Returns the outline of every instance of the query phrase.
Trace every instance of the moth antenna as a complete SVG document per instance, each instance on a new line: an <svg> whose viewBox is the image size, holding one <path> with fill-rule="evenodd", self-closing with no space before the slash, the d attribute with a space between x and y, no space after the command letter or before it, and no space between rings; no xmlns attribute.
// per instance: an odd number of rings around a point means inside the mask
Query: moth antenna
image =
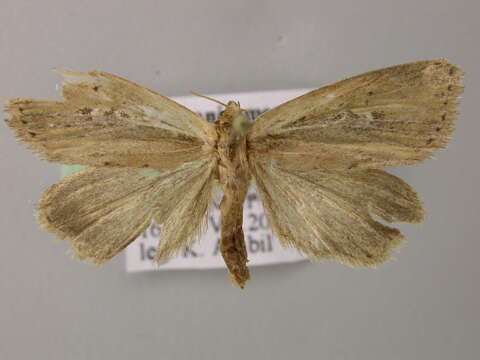
<svg viewBox="0 0 480 360"><path fill-rule="evenodd" d="M202 95L193 91L189 91L189 93L195 96L201 97L214 102L224 106L225 107L227 107L228 106L224 103L220 101L209 97L204 95Z"/></svg>

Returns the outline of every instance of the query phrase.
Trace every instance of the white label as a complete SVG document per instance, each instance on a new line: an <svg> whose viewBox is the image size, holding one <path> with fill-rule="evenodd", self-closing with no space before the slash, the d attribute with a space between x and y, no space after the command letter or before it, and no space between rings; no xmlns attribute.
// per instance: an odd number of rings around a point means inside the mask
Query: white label
<svg viewBox="0 0 480 360"><path fill-rule="evenodd" d="M220 236L220 211L216 204L207 218L208 228L201 238L189 249L179 256L170 258L159 265L154 264L155 252L161 237L161 227L154 223L126 249L126 263L128 272L176 269L193 269L226 268L218 248ZM250 188L244 204L244 212L243 227L249 262L248 266L293 262L305 260L305 256L299 254L296 250L283 248L270 229L260 199L255 190ZM242 108L247 110L252 118L267 110L284 102L306 93L309 89L298 89L294 90L288 90L208 95L225 103L231 100L239 101ZM173 100L200 114L209 121L213 121L223 109L223 107L205 99L193 96L171 98Z"/></svg>

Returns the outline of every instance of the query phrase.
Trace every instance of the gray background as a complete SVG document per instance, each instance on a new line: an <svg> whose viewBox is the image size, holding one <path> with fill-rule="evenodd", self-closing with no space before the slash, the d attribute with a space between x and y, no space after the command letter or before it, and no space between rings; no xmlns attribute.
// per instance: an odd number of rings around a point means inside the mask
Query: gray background
<svg viewBox="0 0 480 360"><path fill-rule="evenodd" d="M69 242L57 243L36 225L32 210L42 190L59 179L59 167L38 161L31 153L15 143L6 126L0 126L0 232L0 359L177 359L477 359L479 347L479 242L476 224L479 216L478 117L480 78L478 2L457 0L303 1L44 1L0 1L0 95L4 97L32 97L55 98L58 76L49 70L57 66L81 70L97 69L116 73L166 95L184 95L189 89L209 93L320 86L358 73L394 64L443 56L462 66L466 72L466 87L456 132L448 150L439 153L437 159L415 167L393 169L422 195L428 214L425 224L400 226L409 239L396 258L378 270L354 270L334 263L318 264L307 263L253 268L253 279L243 292L231 287L223 270L125 274L123 255L100 269L69 259L65 254Z"/></svg>

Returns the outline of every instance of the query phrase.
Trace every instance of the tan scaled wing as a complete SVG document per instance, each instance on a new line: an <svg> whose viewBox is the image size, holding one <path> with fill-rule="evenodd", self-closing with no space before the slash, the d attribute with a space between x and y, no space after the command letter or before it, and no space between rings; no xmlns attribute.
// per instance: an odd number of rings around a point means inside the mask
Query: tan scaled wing
<svg viewBox="0 0 480 360"><path fill-rule="evenodd" d="M6 105L6 111L11 117L6 123L16 133L18 141L25 143L45 160L66 164L115 167L153 168L158 170L175 168L184 163L203 158L210 152L216 137L214 127L192 111L150 90L114 75L101 72L77 72L61 70L64 80L61 88L64 101L25 99L10 99Z"/></svg>
<svg viewBox="0 0 480 360"><path fill-rule="evenodd" d="M396 66L363 74L319 89L281 105L259 116L248 136L249 162L272 229L284 246L294 247L314 259L333 258L348 264L372 266L382 262L389 257L389 250L404 239L398 230L374 220L375 215L389 222L420 222L423 218L422 204L414 191L405 182L379 169L387 166L413 164L430 157L434 151L445 146L450 137L457 108L457 99L462 90L460 70L443 59Z"/></svg>
<svg viewBox="0 0 480 360"><path fill-rule="evenodd" d="M319 171L313 171L308 173L282 169L267 163L255 162L254 167L256 184L271 228L283 246L295 248L315 260L331 258L350 265L374 266L386 260L389 256L389 250L402 242L405 237L396 229L385 225L373 219L373 214L389 222L405 221L410 222L420 222L423 218L422 205L415 192L402 180L381 170Z"/></svg>
<svg viewBox="0 0 480 360"><path fill-rule="evenodd" d="M458 97L462 90L462 71L445 60L433 60L400 65L366 73L320 88L283 104L260 115L253 124L248 140L251 153L256 157L267 158L284 168L308 171L314 169L340 170L358 168L376 168L417 163L431 156L434 151L445 147L453 130L453 121L456 115Z"/></svg>
<svg viewBox="0 0 480 360"><path fill-rule="evenodd" d="M71 238L73 251L78 259L89 259L94 263L101 264L108 260L126 247L148 227L153 219L162 226L161 237L157 257L159 261L165 257L184 250L202 230L211 200L215 162L211 160L192 162L174 170L155 171L143 169L119 168L90 168L62 179L59 183L46 190L38 206L38 220L46 230L54 232L61 238Z"/></svg>
<svg viewBox="0 0 480 360"><path fill-rule="evenodd" d="M217 137L213 126L196 114L180 105L152 91L113 75L96 71L84 72L62 71L64 82L62 86L63 101L24 99L8 100L5 111L11 116L7 123L15 132L19 141L24 143L44 159L65 164L79 164L91 167L66 178L46 191L38 206L38 218L43 227L56 233L61 238L70 238L77 257L90 259L95 263L103 263L119 252L138 236L154 219L163 226L158 259L183 250L201 230L210 201L216 160L212 151Z"/></svg>

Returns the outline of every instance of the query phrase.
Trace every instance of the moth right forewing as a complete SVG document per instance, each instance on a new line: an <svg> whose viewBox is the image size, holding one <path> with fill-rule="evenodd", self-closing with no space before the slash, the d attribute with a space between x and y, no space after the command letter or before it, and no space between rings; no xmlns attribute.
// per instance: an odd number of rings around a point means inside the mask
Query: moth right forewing
<svg viewBox="0 0 480 360"><path fill-rule="evenodd" d="M283 168L303 171L319 169L334 170L357 168L374 168L417 163L431 156L434 151L445 147L453 130L453 121L456 115L458 97L462 90L462 71L445 60L434 60L401 65L365 73L313 91L290 101L260 115L254 123L248 137L251 155L272 160Z"/></svg>

